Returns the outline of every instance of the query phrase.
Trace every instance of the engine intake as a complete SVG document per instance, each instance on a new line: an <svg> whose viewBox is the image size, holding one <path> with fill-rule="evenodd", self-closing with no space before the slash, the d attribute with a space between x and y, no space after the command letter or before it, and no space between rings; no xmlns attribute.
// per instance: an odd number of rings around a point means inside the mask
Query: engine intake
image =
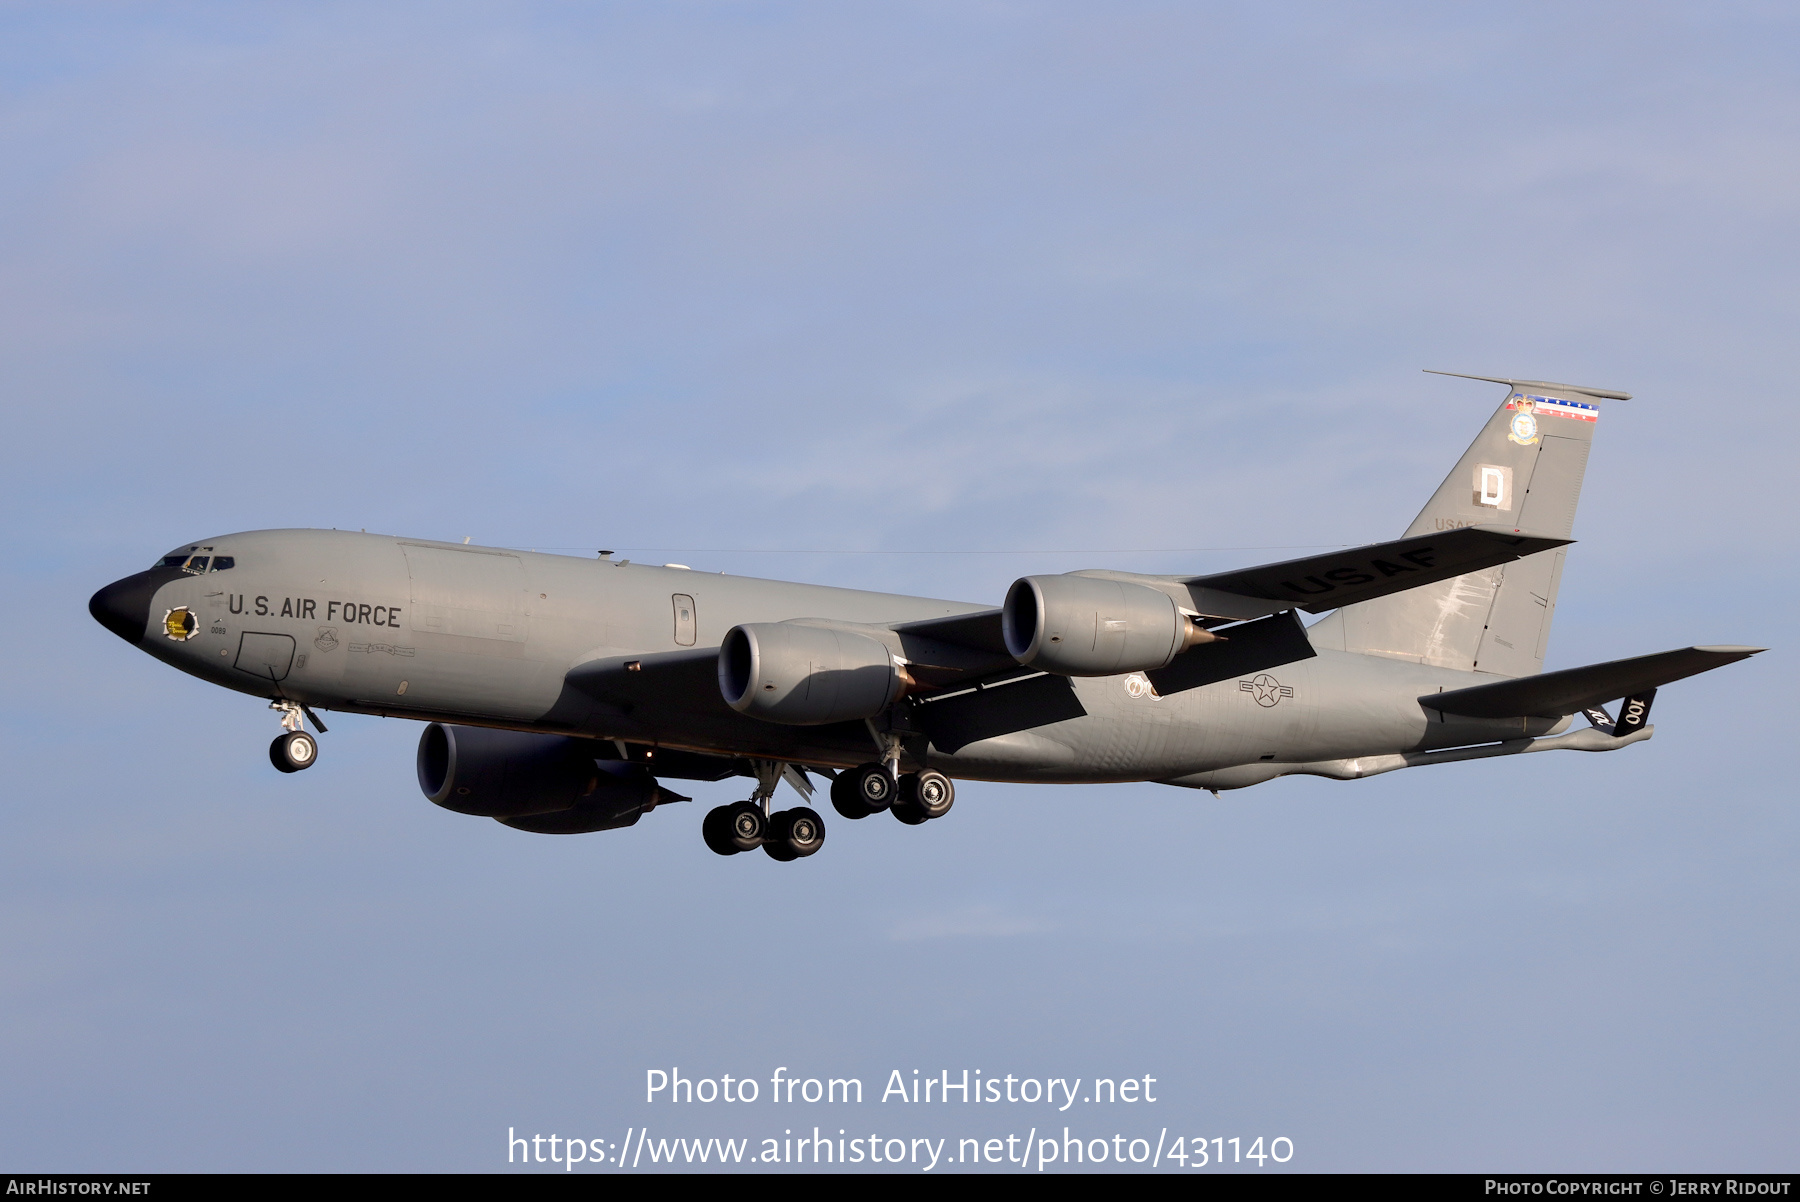
<svg viewBox="0 0 1800 1202"><path fill-rule="evenodd" d="M1217 639L1180 610L1173 599L1161 591L1128 582L1076 575L1021 577L1009 590L1002 612L1002 632L1008 652L1024 666L1064 676L1104 676L1162 668L1184 649Z"/></svg>
<svg viewBox="0 0 1800 1202"><path fill-rule="evenodd" d="M784 622L740 625L726 633L718 657L718 679L723 699L736 711L761 720L788 725L816 725L875 717L904 692L912 681L883 644L862 634L819 626Z"/></svg>
<svg viewBox="0 0 1800 1202"><path fill-rule="evenodd" d="M686 800L661 789L641 765L596 759L592 742L563 736L431 723L422 734L417 755L417 774L421 789L432 803L459 813L493 818L517 829L546 833L584 833L633 825L642 813L663 801Z"/></svg>

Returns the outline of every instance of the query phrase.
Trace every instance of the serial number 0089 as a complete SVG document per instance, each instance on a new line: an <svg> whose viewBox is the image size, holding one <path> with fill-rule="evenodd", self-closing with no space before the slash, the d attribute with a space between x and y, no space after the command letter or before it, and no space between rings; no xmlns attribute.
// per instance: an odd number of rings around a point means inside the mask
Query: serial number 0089
<svg viewBox="0 0 1800 1202"><path fill-rule="evenodd" d="M1276 1137L1265 1144L1264 1137L1258 1136L1246 1148L1242 1137L1207 1138L1203 1137L1177 1138L1163 1158L1190 1168L1197 1168L1252 1161L1261 1166L1269 1161L1284 1164L1293 1158L1293 1142L1287 1137Z"/></svg>

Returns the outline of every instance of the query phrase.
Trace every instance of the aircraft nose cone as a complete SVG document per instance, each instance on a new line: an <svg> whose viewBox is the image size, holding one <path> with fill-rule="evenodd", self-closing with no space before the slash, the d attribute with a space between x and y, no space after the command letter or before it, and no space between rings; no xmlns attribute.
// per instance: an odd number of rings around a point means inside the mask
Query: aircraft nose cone
<svg viewBox="0 0 1800 1202"><path fill-rule="evenodd" d="M146 636L153 597L158 588L171 577L170 572L151 570L128 576L104 587L93 595L89 604L90 613L101 625L134 645L141 643Z"/></svg>

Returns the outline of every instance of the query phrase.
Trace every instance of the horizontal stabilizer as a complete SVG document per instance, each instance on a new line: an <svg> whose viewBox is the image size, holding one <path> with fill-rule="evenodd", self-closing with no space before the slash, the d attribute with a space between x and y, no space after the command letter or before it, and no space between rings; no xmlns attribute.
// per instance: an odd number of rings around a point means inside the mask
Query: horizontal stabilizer
<svg viewBox="0 0 1800 1202"><path fill-rule="evenodd" d="M1689 648L1507 680L1419 697L1420 705L1446 713L1474 718L1558 717L1575 713L1747 658L1765 649L1732 645Z"/></svg>
<svg viewBox="0 0 1800 1202"><path fill-rule="evenodd" d="M1473 525L1452 530L1353 548L1253 568L1185 579L1200 613L1222 610L1217 616L1246 618L1293 607L1319 613L1486 569L1571 543L1571 539L1536 536L1497 526ZM1262 603L1258 612L1244 612L1231 598L1250 598ZM1211 594L1229 594L1213 605Z"/></svg>

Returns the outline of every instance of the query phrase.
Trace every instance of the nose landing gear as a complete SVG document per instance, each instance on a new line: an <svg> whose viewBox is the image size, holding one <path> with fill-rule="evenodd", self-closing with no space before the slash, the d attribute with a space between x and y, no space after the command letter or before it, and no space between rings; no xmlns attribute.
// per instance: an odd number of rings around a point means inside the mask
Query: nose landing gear
<svg viewBox="0 0 1800 1202"><path fill-rule="evenodd" d="M316 740L304 730L303 714L311 714L305 707L293 701L278 700L271 702L270 708L280 712L285 733L276 737L269 749L270 760L275 768L284 773L294 773L309 767L317 760L318 750ZM313 721L321 732L326 729L314 716Z"/></svg>
<svg viewBox="0 0 1800 1202"><path fill-rule="evenodd" d="M297 772L311 766L317 759L317 745L312 736L302 730L279 735L271 744L269 754L274 767L285 773Z"/></svg>

